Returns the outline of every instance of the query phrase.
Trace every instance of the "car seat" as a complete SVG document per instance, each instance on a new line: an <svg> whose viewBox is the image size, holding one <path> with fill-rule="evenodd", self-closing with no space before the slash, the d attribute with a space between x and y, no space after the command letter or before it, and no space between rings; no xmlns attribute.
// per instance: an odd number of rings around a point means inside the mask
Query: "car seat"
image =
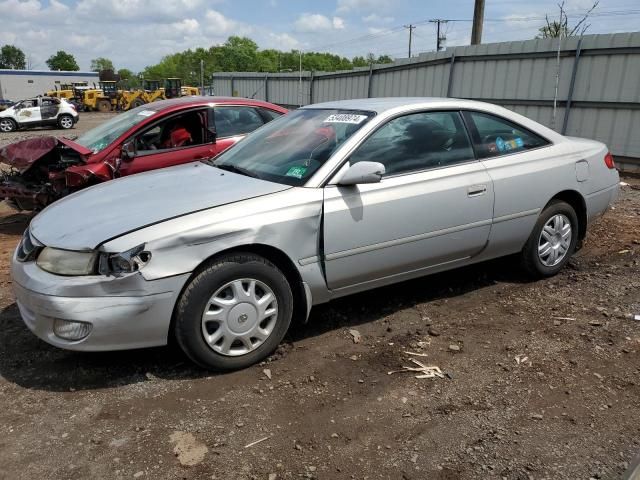
<svg viewBox="0 0 640 480"><path fill-rule="evenodd" d="M176 123L168 128L165 140L161 143L161 148L176 148L184 146L188 144L192 139L191 135L187 129L180 123Z"/></svg>

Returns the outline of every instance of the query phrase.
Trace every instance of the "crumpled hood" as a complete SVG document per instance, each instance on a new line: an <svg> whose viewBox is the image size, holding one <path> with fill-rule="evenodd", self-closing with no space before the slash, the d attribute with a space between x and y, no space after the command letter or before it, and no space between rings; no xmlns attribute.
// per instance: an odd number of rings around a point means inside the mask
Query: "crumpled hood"
<svg viewBox="0 0 640 480"><path fill-rule="evenodd" d="M134 175L107 182L75 193L55 202L40 213L32 221L30 227L32 235L45 245L70 250L91 250L108 240L153 224L190 213L284 190L291 187L221 170L200 162L196 162Z"/></svg>
<svg viewBox="0 0 640 480"><path fill-rule="evenodd" d="M43 136L16 142L0 148L0 163L4 163L11 166L16 169L21 173L25 172L38 160L50 152L59 145L64 145L77 152L84 157L92 154L92 151L70 140L63 138L58 138L51 136Z"/></svg>

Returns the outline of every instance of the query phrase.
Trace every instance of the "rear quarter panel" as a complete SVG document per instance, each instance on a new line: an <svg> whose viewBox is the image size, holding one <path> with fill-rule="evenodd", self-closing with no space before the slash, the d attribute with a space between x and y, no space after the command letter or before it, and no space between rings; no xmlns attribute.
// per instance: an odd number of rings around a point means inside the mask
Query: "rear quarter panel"
<svg viewBox="0 0 640 480"><path fill-rule="evenodd" d="M493 223L488 246L481 258L490 258L520 251L530 234L540 213L553 197L566 190L578 191L585 199L600 181L591 181L579 182L576 173L576 163L594 154L593 147L577 148L573 142L563 139L556 143L533 150L482 160L494 183L495 198Z"/></svg>

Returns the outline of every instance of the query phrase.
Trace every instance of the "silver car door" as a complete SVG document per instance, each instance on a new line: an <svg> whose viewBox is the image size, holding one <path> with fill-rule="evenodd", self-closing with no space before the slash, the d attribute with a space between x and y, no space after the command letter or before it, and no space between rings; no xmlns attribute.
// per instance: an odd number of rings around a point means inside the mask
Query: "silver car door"
<svg viewBox="0 0 640 480"><path fill-rule="evenodd" d="M493 256L511 254L520 250L531 232L546 200L575 181L575 168L572 162L567 164L561 160L550 141L531 131L509 120L485 112L467 111L464 114L474 142L477 154L493 181L495 193L494 217L489 250L485 252Z"/></svg>
<svg viewBox="0 0 640 480"><path fill-rule="evenodd" d="M479 253L485 246L490 232L493 209L493 186L484 166L476 160L459 112L423 112L394 118L370 135L348 159L351 164L365 160L383 163L387 172L380 183L351 186L326 185L324 196L324 249L325 271L329 288L335 290L394 276L404 278L403 274L419 273L439 265L465 260Z"/></svg>

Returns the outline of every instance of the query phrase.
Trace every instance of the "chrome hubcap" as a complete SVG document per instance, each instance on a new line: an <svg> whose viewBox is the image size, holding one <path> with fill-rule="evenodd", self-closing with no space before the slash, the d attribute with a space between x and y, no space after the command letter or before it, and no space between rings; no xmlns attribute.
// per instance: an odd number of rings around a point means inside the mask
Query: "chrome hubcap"
<svg viewBox="0 0 640 480"><path fill-rule="evenodd" d="M278 307L275 294L267 285L260 281L253 279L238 279L227 283L217 290L208 301L202 316L202 334L209 347L218 353L227 356L239 356L244 355L254 350L264 343L274 330L277 321Z"/></svg>
<svg viewBox="0 0 640 480"><path fill-rule="evenodd" d="M12 125L10 121L6 120L2 120L1 122L0 120L0 130L4 132L8 132L12 130Z"/></svg>
<svg viewBox="0 0 640 480"><path fill-rule="evenodd" d="M61 125L65 128L71 128L72 124L72 120L67 117L65 117L61 119Z"/></svg>
<svg viewBox="0 0 640 480"><path fill-rule="evenodd" d="M562 214L558 214L550 218L543 228L539 239L538 248L538 252L539 258L542 264L549 267L554 266L561 262L568 252L572 238L572 230L571 223L567 216Z"/></svg>

